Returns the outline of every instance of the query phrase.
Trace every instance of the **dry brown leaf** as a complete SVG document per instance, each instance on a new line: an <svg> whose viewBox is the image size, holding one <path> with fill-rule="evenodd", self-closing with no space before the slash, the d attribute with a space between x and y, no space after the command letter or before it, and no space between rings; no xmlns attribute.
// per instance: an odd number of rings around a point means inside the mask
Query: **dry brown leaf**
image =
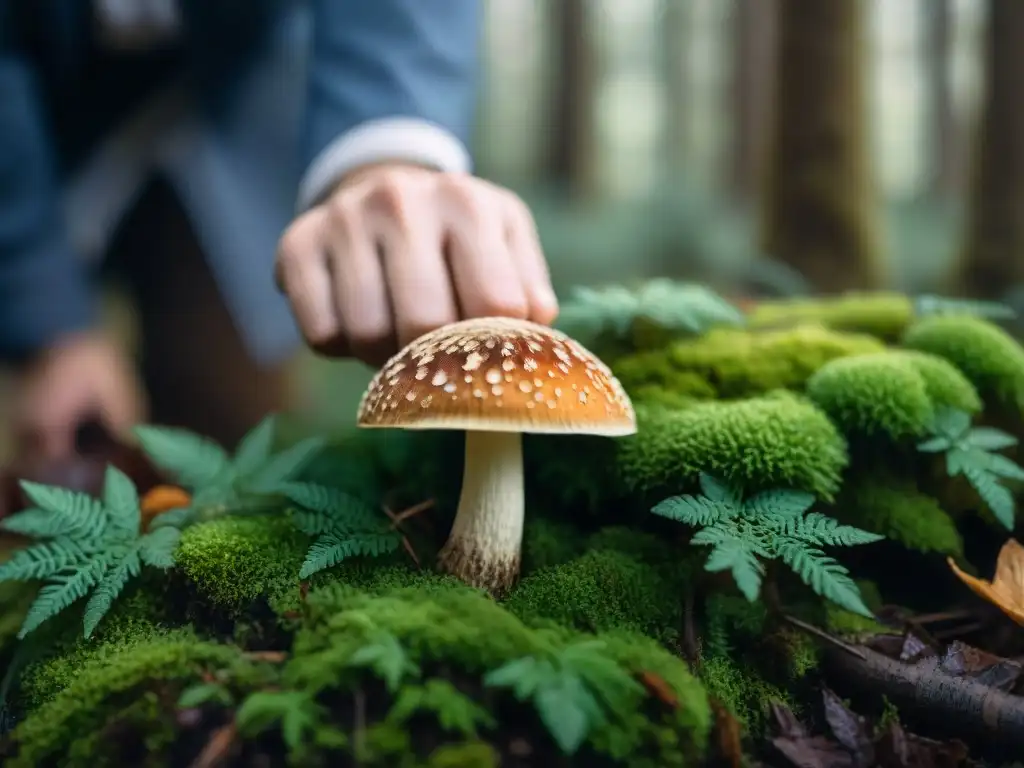
<svg viewBox="0 0 1024 768"><path fill-rule="evenodd" d="M191 495L185 490L177 486L169 485L157 485L144 494L140 501L140 508L142 515L143 529L148 528L149 523L158 515L171 510L186 507L191 503Z"/></svg>
<svg viewBox="0 0 1024 768"><path fill-rule="evenodd" d="M991 582L976 578L962 571L951 558L947 559L949 565L958 578L979 596L996 606L1019 625L1024 626L1024 547L1014 539L1010 539L1003 546L998 555L994 577Z"/></svg>

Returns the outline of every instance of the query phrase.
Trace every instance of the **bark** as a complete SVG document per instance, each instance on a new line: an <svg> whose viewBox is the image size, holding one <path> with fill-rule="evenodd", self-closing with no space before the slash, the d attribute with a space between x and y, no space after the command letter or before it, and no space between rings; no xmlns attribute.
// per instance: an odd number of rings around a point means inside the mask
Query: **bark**
<svg viewBox="0 0 1024 768"><path fill-rule="evenodd" d="M589 31L586 0L562 0L553 4L552 11L557 32L555 84L552 90L553 103L553 137L549 167L551 176L576 199L587 199L593 197L598 189L596 154L597 150L596 121L593 109L597 82L596 49Z"/></svg>
<svg viewBox="0 0 1024 768"><path fill-rule="evenodd" d="M686 115L689 75L686 52L686 36L690 21L690 0L666 0L660 28L660 53L666 94L665 101L666 117L664 146L666 161L672 174L683 172L687 146Z"/></svg>
<svg viewBox="0 0 1024 768"><path fill-rule="evenodd" d="M930 175L929 191L934 197L950 197L956 188L960 169L958 140L953 106L950 70L952 46L952 0L920 0L926 28L925 65L928 92Z"/></svg>
<svg viewBox="0 0 1024 768"><path fill-rule="evenodd" d="M743 205L756 199L768 135L767 126L771 123L772 107L771 103L776 11L774 0L735 0L731 19L733 56L730 87L731 91L732 150L729 159L729 185L734 196Z"/></svg>
<svg viewBox="0 0 1024 768"><path fill-rule="evenodd" d="M767 254L799 271L816 289L824 293L879 288L884 280L875 189L869 150L865 78L865 56L867 4L859 0L778 0L774 125L769 147L766 188L762 212L762 244Z"/></svg>
<svg viewBox="0 0 1024 768"><path fill-rule="evenodd" d="M974 165L965 241L957 275L957 292L984 298L999 297L1024 278L1024 101L1020 93L1020 78L1024 68L1024 4L1015 0L988 0L987 48L985 55L986 92L974 145Z"/></svg>

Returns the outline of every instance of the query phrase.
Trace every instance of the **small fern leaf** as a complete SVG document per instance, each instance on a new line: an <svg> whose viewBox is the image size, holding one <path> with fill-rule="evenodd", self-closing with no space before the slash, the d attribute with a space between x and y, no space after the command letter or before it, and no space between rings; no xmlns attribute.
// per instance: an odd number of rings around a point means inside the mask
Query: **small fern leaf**
<svg viewBox="0 0 1024 768"><path fill-rule="evenodd" d="M244 488L249 491L264 493L273 493L277 487L295 477L322 449L326 442L323 438L313 437L300 441L272 457L254 472L242 479Z"/></svg>
<svg viewBox="0 0 1024 768"><path fill-rule="evenodd" d="M937 453L949 450L953 444L949 438L944 436L936 436L917 444L917 450L924 453Z"/></svg>
<svg viewBox="0 0 1024 768"><path fill-rule="evenodd" d="M105 557L96 557L79 569L69 574L53 577L52 582L43 586L26 615L18 634L18 639L22 639L50 619L87 594L103 577L107 571L109 560Z"/></svg>
<svg viewBox="0 0 1024 768"><path fill-rule="evenodd" d="M21 481L20 486L31 503L36 507L47 511L62 518L66 527L64 533L68 536L97 537L102 536L106 527L107 517L101 502L85 493L71 491L63 488L34 483L27 481Z"/></svg>
<svg viewBox="0 0 1024 768"><path fill-rule="evenodd" d="M149 426L138 426L134 431L145 453L156 466L170 474L181 485L194 490L210 485L223 476L231 472L231 459L225 450L215 442L184 429Z"/></svg>
<svg viewBox="0 0 1024 768"><path fill-rule="evenodd" d="M121 594L128 581L138 575L141 569L141 563L139 553L136 549L130 549L118 563L109 569L98 583L86 605L84 615L84 638L90 638L98 624L109 611L117 597Z"/></svg>
<svg viewBox="0 0 1024 768"><path fill-rule="evenodd" d="M52 540L40 542L15 552L8 560L0 565L0 582L9 581L30 581L49 578L69 569L76 568L85 563L98 552L99 543L95 541L87 542L93 546L86 547L78 540L63 536Z"/></svg>
<svg viewBox="0 0 1024 768"><path fill-rule="evenodd" d="M739 491L733 488L726 483L707 473L701 473L699 477L699 482L702 494L709 500L714 503L739 508L741 501L741 495Z"/></svg>
<svg viewBox="0 0 1024 768"><path fill-rule="evenodd" d="M930 429L932 435L946 437L955 442L960 441L967 433L971 425L971 414L960 410L944 408L937 411Z"/></svg>
<svg viewBox="0 0 1024 768"><path fill-rule="evenodd" d="M150 532L166 528L173 528L182 529L193 523L198 518L199 512L194 506L190 506L171 510L161 513L151 520L149 527Z"/></svg>
<svg viewBox="0 0 1024 768"><path fill-rule="evenodd" d="M776 490L762 492L751 497L743 503L743 516L762 522L775 521L779 523L801 517L815 502L814 494L789 490Z"/></svg>
<svg viewBox="0 0 1024 768"><path fill-rule="evenodd" d="M980 465L984 460L979 461L978 453L973 451L969 452L955 446L946 453L946 465L947 473L951 478L963 473L971 469L980 469Z"/></svg>
<svg viewBox="0 0 1024 768"><path fill-rule="evenodd" d="M331 531L338 532L366 530L383 521L383 515L355 496L335 488L311 483L283 483L278 490L291 501L313 514L296 513L295 520L303 532L314 535Z"/></svg>
<svg viewBox="0 0 1024 768"><path fill-rule="evenodd" d="M847 525L840 524L837 520L820 513L809 513L805 517L795 520L782 531L785 535L814 546L853 546L874 543L884 539L884 536Z"/></svg>
<svg viewBox="0 0 1024 768"><path fill-rule="evenodd" d="M103 504L108 516L109 525L117 531L128 536L137 536L141 525L141 513L138 493L134 484L126 474L112 465L108 465L106 472L103 493Z"/></svg>
<svg viewBox="0 0 1024 768"><path fill-rule="evenodd" d="M694 496L685 495L667 498L652 508L651 512L656 515L692 526L708 526L723 518L729 510L727 506L713 501L705 496Z"/></svg>
<svg viewBox="0 0 1024 768"><path fill-rule="evenodd" d="M818 549L813 548L798 540L783 540L776 544L780 559L796 573L814 592L847 610L871 619L873 615L863 603L859 590L844 567Z"/></svg>
<svg viewBox="0 0 1024 768"><path fill-rule="evenodd" d="M253 473L266 463L271 455L276 428L276 416L272 414L266 417L255 427L243 437L239 444L232 462L235 474L239 477L246 477Z"/></svg>
<svg viewBox="0 0 1024 768"><path fill-rule="evenodd" d="M176 552L181 536L181 530L173 527L165 527L151 531L139 540L139 554L143 563L148 566L163 570L171 569L176 563Z"/></svg>
<svg viewBox="0 0 1024 768"><path fill-rule="evenodd" d="M1015 502L1011 492L999 483L998 477L973 465L965 468L964 475L997 520L1011 532L1015 526Z"/></svg>
<svg viewBox="0 0 1024 768"><path fill-rule="evenodd" d="M70 523L67 516L38 508L29 508L8 517L0 521L0 528L7 532L38 539L52 538L63 535L67 535Z"/></svg>
<svg viewBox="0 0 1024 768"><path fill-rule="evenodd" d="M999 429L987 427L975 427L968 432L964 438L967 447L979 449L986 451L999 451L1017 445L1019 439Z"/></svg>
<svg viewBox="0 0 1024 768"><path fill-rule="evenodd" d="M323 534L311 545L300 571L300 579L306 579L318 572L334 566L351 557L364 556L377 556L395 551L401 543L401 537L395 532L390 531L376 534L368 533L349 538L344 538L332 533Z"/></svg>
<svg viewBox="0 0 1024 768"><path fill-rule="evenodd" d="M1024 481L1024 468L1005 456L998 454L987 454L984 464L987 471L999 477L1020 481Z"/></svg>
<svg viewBox="0 0 1024 768"><path fill-rule="evenodd" d="M715 544L705 564L705 570L711 572L730 571L736 586L749 602L754 602L758 598L764 573L764 568L753 550L746 541L738 538L731 538Z"/></svg>

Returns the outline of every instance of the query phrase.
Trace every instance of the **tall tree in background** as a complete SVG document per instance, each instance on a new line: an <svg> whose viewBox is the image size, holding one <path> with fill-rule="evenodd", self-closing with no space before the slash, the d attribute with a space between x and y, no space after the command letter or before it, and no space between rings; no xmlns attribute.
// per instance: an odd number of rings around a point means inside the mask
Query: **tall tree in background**
<svg viewBox="0 0 1024 768"><path fill-rule="evenodd" d="M972 189L964 247L958 267L956 291L979 297L998 297L1024 280L1024 100L1021 93L1021 76L1024 71L1024 3L1019 0L989 0L985 60L986 91L974 145Z"/></svg>
<svg viewBox="0 0 1024 768"><path fill-rule="evenodd" d="M772 110L771 98L772 94L773 56L775 48L775 22L777 14L775 0L736 0L732 3L731 32L733 53L730 86L732 129L732 150L729 156L729 186L736 200L742 204L752 203L757 196Z"/></svg>
<svg viewBox="0 0 1024 768"><path fill-rule="evenodd" d="M763 245L768 255L798 270L817 290L826 293L879 287L884 277L874 181L870 163L865 80L866 4L859 0L778 0L777 38L773 132L768 147L767 178L763 206L762 227Z"/></svg>
<svg viewBox="0 0 1024 768"><path fill-rule="evenodd" d="M953 107L950 67L952 48L953 15L952 0L919 0L926 30L926 43L923 47L925 59L925 70L928 93L929 141L930 193L939 198L948 198L957 188L960 170L960 145Z"/></svg>
<svg viewBox="0 0 1024 768"><path fill-rule="evenodd" d="M557 60L554 75L555 81L551 93L553 100L553 125L549 172L555 181L566 189L574 199L587 199L596 194L598 186L596 154L597 148L597 124L594 108L597 83L596 48L590 34L591 28L587 0L562 0L551 4L557 38L555 46Z"/></svg>

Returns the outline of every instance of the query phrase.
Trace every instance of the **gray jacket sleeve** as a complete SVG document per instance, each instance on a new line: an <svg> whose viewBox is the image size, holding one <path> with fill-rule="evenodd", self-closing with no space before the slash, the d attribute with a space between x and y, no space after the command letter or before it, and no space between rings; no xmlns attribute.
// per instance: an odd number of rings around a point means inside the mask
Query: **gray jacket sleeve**
<svg viewBox="0 0 1024 768"><path fill-rule="evenodd" d="M70 249L62 224L54 159L42 107L30 63L16 50L11 15L13 0L0 0L0 360L8 362L32 355L62 335L88 327L95 319L95 305L85 268Z"/></svg>

